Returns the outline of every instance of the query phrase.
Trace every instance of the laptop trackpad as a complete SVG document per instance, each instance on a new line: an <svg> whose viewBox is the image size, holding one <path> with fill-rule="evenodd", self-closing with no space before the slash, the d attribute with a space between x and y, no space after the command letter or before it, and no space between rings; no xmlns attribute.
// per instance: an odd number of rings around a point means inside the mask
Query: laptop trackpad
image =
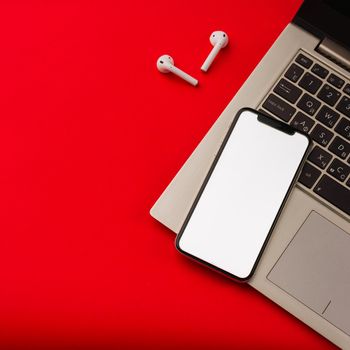
<svg viewBox="0 0 350 350"><path fill-rule="evenodd" d="M317 213L312 211L268 275L269 280L327 320L342 331L350 335L350 235Z"/></svg>

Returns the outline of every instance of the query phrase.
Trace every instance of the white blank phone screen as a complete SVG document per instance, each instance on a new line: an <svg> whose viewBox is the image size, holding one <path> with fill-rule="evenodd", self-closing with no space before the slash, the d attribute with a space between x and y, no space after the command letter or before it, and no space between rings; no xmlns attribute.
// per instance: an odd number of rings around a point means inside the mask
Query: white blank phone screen
<svg viewBox="0 0 350 350"><path fill-rule="evenodd" d="M278 212L308 146L307 136L297 133L290 135L257 120L257 114L250 111L243 111L237 121L217 163L186 226L178 243L180 249L233 275L240 278L247 278L252 270L256 260Z"/></svg>

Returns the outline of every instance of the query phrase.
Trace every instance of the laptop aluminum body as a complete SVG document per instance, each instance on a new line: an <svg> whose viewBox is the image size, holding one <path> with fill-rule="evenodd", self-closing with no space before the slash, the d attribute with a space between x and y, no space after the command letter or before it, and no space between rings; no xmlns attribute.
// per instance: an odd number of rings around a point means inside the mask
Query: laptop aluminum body
<svg viewBox="0 0 350 350"><path fill-rule="evenodd" d="M305 171L305 184L298 183L291 194L252 279L249 284L341 348L350 349L350 217L348 210L350 203L350 193L343 189L339 192L342 196L340 205L336 205L323 197L325 182L321 182L322 178L333 179L331 185L336 187L327 188L328 194L339 190L339 184L350 191L350 175L337 174L339 166L332 169L329 164L323 168L322 163L311 167L317 169L318 179L309 189L308 184L314 175ZM200 143L151 209L151 215L174 232L178 233L237 111L244 107L261 109L268 113L275 108L274 101L268 104L268 96L274 95L278 84L286 80L287 70L294 64L310 75L315 77L314 70L315 65L320 65L328 71L328 78L322 79L322 84L332 86L328 81L330 74L336 75L345 81L344 85L350 81L350 39L348 32L350 21L350 10L340 2L305 1L293 20L285 29L228 105ZM291 120L295 120L297 113L307 114L310 110L305 111L310 101L303 106L300 100L293 105L295 112ZM350 155L343 158L344 152L335 157L350 166ZM345 123L348 117L345 110L336 112ZM324 103L318 96L319 93L306 93L318 101ZM326 129L333 134L335 128L340 126L329 124ZM316 114L310 117L313 121L313 129L318 123ZM345 97L344 86L336 89ZM305 57L305 62L298 63L301 57ZM308 67L307 59L312 62L312 66ZM337 111L337 104L331 107ZM321 148L323 140L318 140ZM280 94L279 99L286 101Z"/></svg>

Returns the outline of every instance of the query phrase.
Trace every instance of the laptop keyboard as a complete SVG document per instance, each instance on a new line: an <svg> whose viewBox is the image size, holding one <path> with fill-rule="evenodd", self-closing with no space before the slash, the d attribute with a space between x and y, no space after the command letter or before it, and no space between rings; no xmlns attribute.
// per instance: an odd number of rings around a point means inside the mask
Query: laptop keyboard
<svg viewBox="0 0 350 350"><path fill-rule="evenodd" d="M313 147L303 168L298 181L300 186L306 191L318 196L320 200L328 202L350 216L350 82L323 64L303 53L299 53L286 69L260 106L262 111L279 118L301 131L310 135L313 141Z"/></svg>

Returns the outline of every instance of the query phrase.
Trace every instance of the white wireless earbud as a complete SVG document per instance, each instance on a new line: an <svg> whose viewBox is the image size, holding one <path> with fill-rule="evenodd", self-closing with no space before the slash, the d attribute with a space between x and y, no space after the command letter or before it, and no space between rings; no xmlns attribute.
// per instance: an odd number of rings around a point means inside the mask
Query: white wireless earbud
<svg viewBox="0 0 350 350"><path fill-rule="evenodd" d="M157 67L159 71L163 73L167 73L171 72L179 77L183 79L192 85L195 86L198 84L198 80L174 66L174 61L171 56L167 55L162 55L157 61Z"/></svg>
<svg viewBox="0 0 350 350"><path fill-rule="evenodd" d="M211 34L210 39L210 43L214 46L201 68L202 71L206 72L209 68L220 50L222 48L226 47L229 41L228 37L226 33L222 31L216 31Z"/></svg>

